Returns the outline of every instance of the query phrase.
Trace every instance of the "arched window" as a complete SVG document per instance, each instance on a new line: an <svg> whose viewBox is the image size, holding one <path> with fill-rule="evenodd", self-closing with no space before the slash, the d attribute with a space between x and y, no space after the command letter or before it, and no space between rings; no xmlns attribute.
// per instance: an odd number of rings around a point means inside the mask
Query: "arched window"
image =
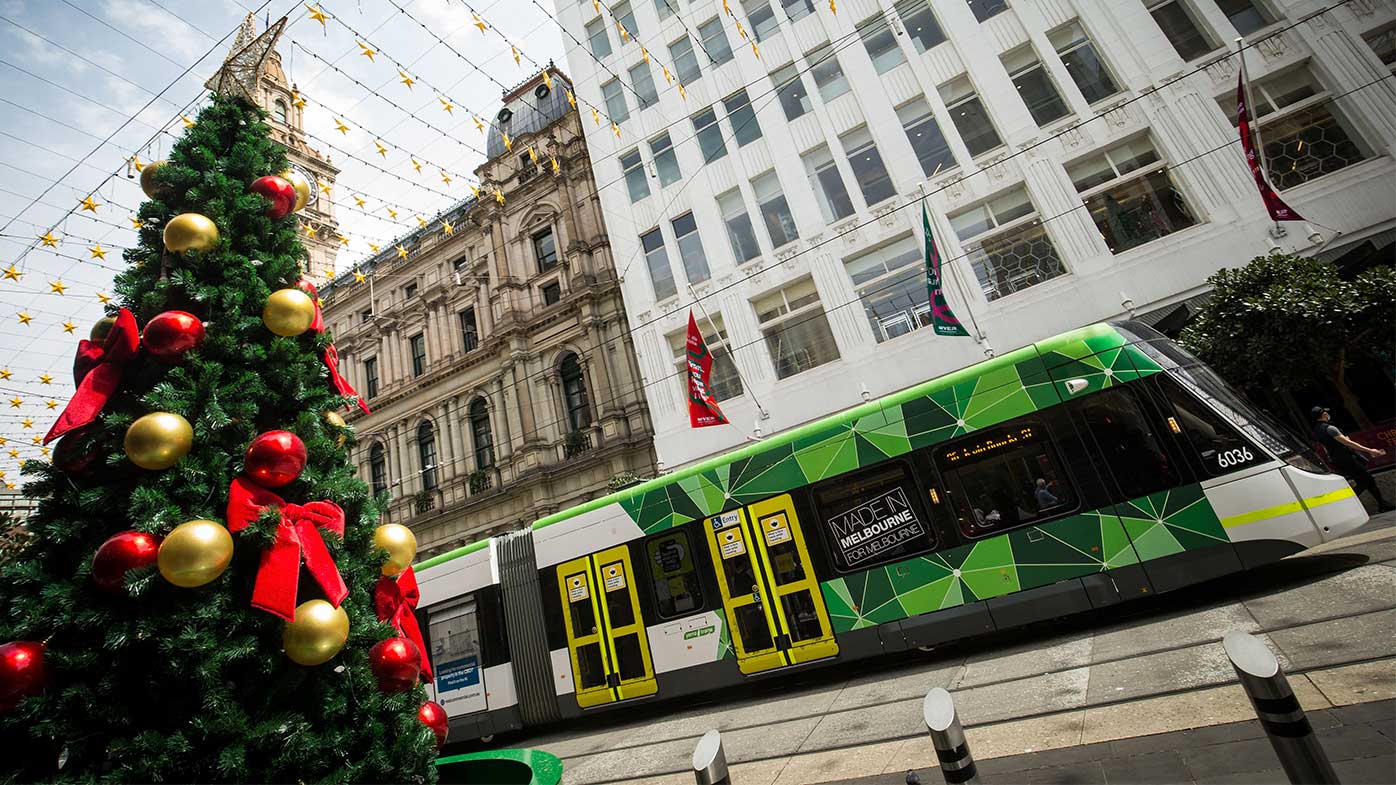
<svg viewBox="0 0 1396 785"><path fill-rule="evenodd" d="M477 398L469 405L468 416L474 447L475 469L480 470L494 465L492 434L485 398Z"/></svg>
<svg viewBox="0 0 1396 785"><path fill-rule="evenodd" d="M590 424L589 399L582 370L575 354L568 354L560 365L560 374L566 411L570 430L574 432L581 431Z"/></svg>
<svg viewBox="0 0 1396 785"><path fill-rule="evenodd" d="M288 124L288 106L283 100L277 99L274 104L274 116L276 120L283 124Z"/></svg>
<svg viewBox="0 0 1396 785"><path fill-rule="evenodd" d="M388 481L385 449L382 444L374 443L370 449L370 473L372 490L375 496L385 492L388 487Z"/></svg>
<svg viewBox="0 0 1396 785"><path fill-rule="evenodd" d="M419 426L417 432L418 449L423 489L428 491L437 489L437 460L433 426L430 422L424 421Z"/></svg>

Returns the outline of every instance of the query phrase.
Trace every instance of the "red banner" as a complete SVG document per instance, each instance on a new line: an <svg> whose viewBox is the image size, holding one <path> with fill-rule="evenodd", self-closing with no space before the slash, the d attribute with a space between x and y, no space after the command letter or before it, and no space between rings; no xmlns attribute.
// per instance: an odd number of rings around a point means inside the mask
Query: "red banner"
<svg viewBox="0 0 1396 785"><path fill-rule="evenodd" d="M726 424L728 421L710 391L709 384L711 369L713 361L691 311L686 342L690 423L695 428Z"/></svg>
<svg viewBox="0 0 1396 785"><path fill-rule="evenodd" d="M1238 77L1237 106L1237 120L1243 150L1266 210L1273 221L1301 221L1305 220L1284 202L1267 181L1251 132L1249 112L1246 97L1243 77Z"/></svg>

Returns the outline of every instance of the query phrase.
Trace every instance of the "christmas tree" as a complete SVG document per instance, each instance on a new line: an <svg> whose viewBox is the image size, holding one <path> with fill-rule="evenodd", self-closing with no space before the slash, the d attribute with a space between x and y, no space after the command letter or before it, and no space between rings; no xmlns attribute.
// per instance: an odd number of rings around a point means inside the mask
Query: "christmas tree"
<svg viewBox="0 0 1396 785"><path fill-rule="evenodd" d="M301 281L302 247L294 214L308 196L256 108L229 81L162 162L144 169L139 246L127 251L111 316L77 352L78 391L50 434L59 438L52 463L28 462L26 494L43 499L21 548L0 570L0 728L0 780L147 782L419 782L434 779L433 760L446 729L440 707L427 701L418 673L430 677L411 610L413 539L403 526L376 526L380 507L347 462L353 435L336 410L358 399L336 373L334 350L321 326L314 287Z"/></svg>

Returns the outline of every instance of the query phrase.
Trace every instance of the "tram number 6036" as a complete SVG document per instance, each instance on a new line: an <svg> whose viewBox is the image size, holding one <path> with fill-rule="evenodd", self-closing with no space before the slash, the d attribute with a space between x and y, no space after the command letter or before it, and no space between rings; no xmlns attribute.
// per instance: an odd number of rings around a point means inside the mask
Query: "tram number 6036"
<svg viewBox="0 0 1396 785"><path fill-rule="evenodd" d="M1248 446L1229 450L1219 451L1217 455L1217 461L1220 468L1227 468L1240 466L1254 460L1254 455Z"/></svg>

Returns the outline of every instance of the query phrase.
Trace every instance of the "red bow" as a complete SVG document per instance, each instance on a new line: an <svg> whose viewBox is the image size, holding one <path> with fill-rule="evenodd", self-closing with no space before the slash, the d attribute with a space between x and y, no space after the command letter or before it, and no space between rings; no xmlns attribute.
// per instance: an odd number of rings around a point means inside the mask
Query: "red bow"
<svg viewBox="0 0 1396 785"><path fill-rule="evenodd" d="M80 340L74 366L75 385L77 389L60 416L43 439L45 446L69 431L94 422L119 384L124 366L139 352L139 334L134 317L125 307L119 313L113 326L100 346L94 341L86 339Z"/></svg>
<svg viewBox="0 0 1396 785"><path fill-rule="evenodd" d="M253 592L252 606L293 622L297 601L299 567L302 559L330 602L337 607L348 594L348 590L318 530L326 529L343 538L345 529L344 511L334 502L316 501L301 505L287 503L276 494L243 478L235 478L231 484L227 512L227 524L230 531L238 532L254 522L268 506L280 509L281 519L273 545L263 552Z"/></svg>
<svg viewBox="0 0 1396 785"><path fill-rule="evenodd" d="M343 396L352 396L356 398L359 407L366 415L371 413L369 408L362 398L350 384L340 374L338 370L338 355L337 350L331 342L326 348L322 356L323 361L328 370L332 387ZM311 298L314 304L314 317L310 329L318 333L323 333L325 329L318 291L312 282L303 278L297 282L297 287L306 292Z"/></svg>
<svg viewBox="0 0 1396 785"><path fill-rule="evenodd" d="M324 325L321 308L321 301L316 288L312 282L307 279L302 278L297 282L296 286L309 295L314 305L314 316L312 324L309 329L317 333L324 333Z"/></svg>
<svg viewBox="0 0 1396 785"><path fill-rule="evenodd" d="M381 576L375 588L374 603L378 619L391 624L418 647L420 653L421 671L429 683L434 680L427 651L414 611L420 599L420 592L412 569L409 565L396 579L386 576Z"/></svg>

